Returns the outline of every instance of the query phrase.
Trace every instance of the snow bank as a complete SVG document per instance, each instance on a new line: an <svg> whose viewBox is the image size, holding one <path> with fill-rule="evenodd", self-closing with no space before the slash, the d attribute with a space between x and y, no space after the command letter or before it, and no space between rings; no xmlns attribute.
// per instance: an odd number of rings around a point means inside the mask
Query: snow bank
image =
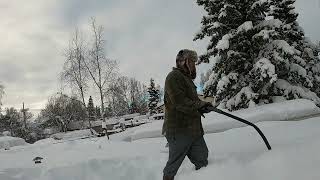
<svg viewBox="0 0 320 180"><path fill-rule="evenodd" d="M320 156L317 155L320 148L320 118L313 118L303 121L279 122L263 122L258 125L266 135L272 146L272 151L267 151L261 139L253 129L249 127L233 129L222 133L206 134L205 138L209 151L209 163L207 167L197 171L186 157L175 178L179 180L191 180L198 179L209 180L213 179L226 180L299 180L303 179L312 180L319 179ZM163 168L168 158L168 153L161 151L166 143L165 138L144 139L132 142L123 142L109 141L105 138L99 138L98 142L88 139L44 146L31 146L27 148L0 152L0 180L7 180L111 180L161 180ZM35 164L32 160L36 155L44 158L41 164Z"/></svg>
<svg viewBox="0 0 320 180"><path fill-rule="evenodd" d="M51 138L60 140L63 139L68 139L81 138L88 137L92 136L92 131L94 135L95 134L98 134L93 130L86 129L84 130L80 130L64 133L58 133L51 135Z"/></svg>
<svg viewBox="0 0 320 180"><path fill-rule="evenodd" d="M7 136L4 136L0 137L0 149L9 149L10 147L19 146L27 145L29 143L26 143L24 139L15 137Z"/></svg>
<svg viewBox="0 0 320 180"><path fill-rule="evenodd" d="M301 99L297 100L294 100L277 103L270 104L242 110L234 112L233 114L254 123L266 121L289 121L298 120L316 115L320 115L320 110L312 101ZM220 114L214 113L210 113L207 118L203 121L204 129L206 133L213 133L222 132L230 129L242 127L247 126L247 125L224 116Z"/></svg>
<svg viewBox="0 0 320 180"><path fill-rule="evenodd" d="M43 139L35 142L33 145L45 145L52 144L58 141L54 140L56 139L50 138L45 138L47 139Z"/></svg>
<svg viewBox="0 0 320 180"><path fill-rule="evenodd" d="M238 180L299 180L303 179L310 180L320 179L319 169L320 163L320 156L317 156L320 143L318 140L320 134L317 129L320 124L318 117L304 121L288 122L265 122L258 124L268 138L273 149L269 151L266 150L261 139L253 129L248 127L244 128L234 129L223 133L215 134L210 134L205 137L210 151L208 167L197 171L192 171L192 166L188 161L183 165L183 169L179 173L177 180L209 179Z"/></svg>
<svg viewBox="0 0 320 180"><path fill-rule="evenodd" d="M320 115L320 109L311 101L303 99L297 99L299 100L294 100L276 103L260 106L233 112L233 114L254 123L265 121L288 121L297 120L308 117L316 115ZM242 123L220 114L214 112L206 114L206 118L202 119L202 121L205 133L213 133L222 132L233 128L237 128L247 126L247 125ZM163 121L160 121L149 124L145 124L142 127L127 135L131 136L125 139L127 140L136 140L146 138L162 137L161 133Z"/></svg>

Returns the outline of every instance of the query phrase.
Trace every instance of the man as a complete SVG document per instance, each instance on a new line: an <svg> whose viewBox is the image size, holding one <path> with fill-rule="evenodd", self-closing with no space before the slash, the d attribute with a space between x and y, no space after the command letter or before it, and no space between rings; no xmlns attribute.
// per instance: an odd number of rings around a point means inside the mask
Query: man
<svg viewBox="0 0 320 180"><path fill-rule="evenodd" d="M196 70L195 63L198 59L196 51L186 49L179 51L179 52L176 58L176 66L166 77L164 93L165 113L165 120L163 126L162 132L165 136L169 144L169 159L163 171L163 180L173 180L186 155L194 165L196 170L197 170L208 165L208 149L203 137L204 133L201 121L201 115L209 112L208 107L212 107L212 104L207 102L201 101L198 97L197 91L193 81L196 77Z"/></svg>

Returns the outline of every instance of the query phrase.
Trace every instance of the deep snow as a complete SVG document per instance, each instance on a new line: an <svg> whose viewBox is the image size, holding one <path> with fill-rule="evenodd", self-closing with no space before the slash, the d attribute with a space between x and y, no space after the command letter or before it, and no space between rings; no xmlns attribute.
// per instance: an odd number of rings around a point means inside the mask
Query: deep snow
<svg viewBox="0 0 320 180"><path fill-rule="evenodd" d="M299 100L294 100L276 103L265 105L233 112L233 114L254 123L258 122L267 121L286 121L299 120L318 115L320 116L320 110L312 101L301 99L297 99ZM206 114L206 118L202 119L203 126L206 133L216 133L232 129L246 126L246 124L241 123L223 115L213 112L212 113ZM155 123L143 125L142 127L130 131L120 137L125 140L131 141L140 139L147 138L161 137L162 127L163 121L156 121Z"/></svg>
<svg viewBox="0 0 320 180"><path fill-rule="evenodd" d="M9 149L11 147L18 146L22 146L27 144L24 139L16 137L6 136L0 136L0 149Z"/></svg>
<svg viewBox="0 0 320 180"><path fill-rule="evenodd" d="M166 142L164 137L140 139L132 142L122 141L131 133L137 131L143 132L144 126L140 126L112 136L110 141L105 137L62 142L58 143L52 139L45 140L31 145L12 147L10 151L0 150L0 180L89 180L162 180L162 170L166 162L168 154L165 146ZM319 179L320 156L318 154L320 147L320 117L315 117L299 121L270 121L257 123L268 139L273 149L268 151L260 137L252 127L244 127L227 130L223 127L219 127L219 123L215 125L216 130L220 128L225 130L205 135L209 150L209 166L195 172L193 165L186 159L178 172L176 179L181 180L207 179L232 180L302 180L312 180ZM41 164L35 164L32 160L36 155L44 158ZM248 118L251 114L246 114ZM295 107L286 107L290 109Z"/></svg>

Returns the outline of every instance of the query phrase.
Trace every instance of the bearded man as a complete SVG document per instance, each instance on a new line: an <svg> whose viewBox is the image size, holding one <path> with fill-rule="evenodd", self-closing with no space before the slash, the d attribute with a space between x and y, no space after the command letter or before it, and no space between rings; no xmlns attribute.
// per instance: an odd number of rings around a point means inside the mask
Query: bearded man
<svg viewBox="0 0 320 180"><path fill-rule="evenodd" d="M169 146L169 158L163 172L163 180L173 180L178 170L186 156L188 157L191 162L195 165L195 169L197 170L208 165L208 149L205 141L203 137L204 133L201 121L201 115L209 112L208 107L212 107L212 103L205 102L200 100L197 93L196 87L193 82L196 77L196 69L195 64L198 60L197 52L185 49L178 52L176 59L176 66L167 76L165 82L164 96L165 110L165 118L163 126L162 133L167 139Z"/></svg>

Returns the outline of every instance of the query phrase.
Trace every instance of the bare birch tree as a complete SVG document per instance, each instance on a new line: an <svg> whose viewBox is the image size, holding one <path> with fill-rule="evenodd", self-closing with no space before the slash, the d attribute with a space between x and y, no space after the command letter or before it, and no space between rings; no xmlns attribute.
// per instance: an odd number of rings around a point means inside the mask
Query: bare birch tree
<svg viewBox="0 0 320 180"><path fill-rule="evenodd" d="M108 104L109 104L111 108L109 109L113 115L123 115L129 113L143 113L147 112L148 109L147 104L147 88L140 82L133 78L123 76L118 78L117 79L111 86L109 95L107 97Z"/></svg>
<svg viewBox="0 0 320 180"><path fill-rule="evenodd" d="M88 77L89 77L84 64L84 61L87 50L87 48L81 35L80 30L76 29L70 42L65 54L66 58L66 60L64 64L63 71L61 74L61 80L69 85L73 88L76 89L78 95L80 95L83 105L86 106L85 100L84 96L88 86L87 87Z"/></svg>
<svg viewBox="0 0 320 180"><path fill-rule="evenodd" d="M106 57L105 48L105 41L103 38L103 34L104 30L102 25L97 25L95 20L94 17L91 21L91 27L93 35L92 40L92 46L90 50L89 51L89 55L88 59L85 59L84 63L87 70L91 78L95 85L98 89L100 97L101 105L101 112L103 118L104 116L105 107L104 104L104 95L108 90L108 89L111 84L115 79L117 73L118 65L117 61L110 59Z"/></svg>
<svg viewBox="0 0 320 180"><path fill-rule="evenodd" d="M4 94L4 86L0 84L0 115L1 113L2 99L2 98Z"/></svg>

